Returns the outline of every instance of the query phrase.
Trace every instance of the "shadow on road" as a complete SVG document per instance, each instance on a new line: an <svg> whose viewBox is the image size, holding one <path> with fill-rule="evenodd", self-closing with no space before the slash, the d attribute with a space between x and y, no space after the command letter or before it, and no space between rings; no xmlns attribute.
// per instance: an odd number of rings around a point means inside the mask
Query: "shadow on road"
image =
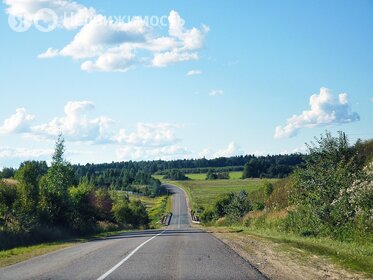
<svg viewBox="0 0 373 280"><path fill-rule="evenodd" d="M95 242L106 240L121 239L126 239L144 237L149 237L162 233L159 237L177 236L181 236L189 234L206 234L206 232L200 230L186 229L184 230L145 230L141 231L125 232L120 234L102 238L95 240L92 241Z"/></svg>

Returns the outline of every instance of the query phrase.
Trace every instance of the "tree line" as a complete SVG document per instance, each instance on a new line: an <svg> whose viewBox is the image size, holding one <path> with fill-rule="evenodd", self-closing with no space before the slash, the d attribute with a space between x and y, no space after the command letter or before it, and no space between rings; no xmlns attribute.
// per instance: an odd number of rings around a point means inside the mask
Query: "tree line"
<svg viewBox="0 0 373 280"><path fill-rule="evenodd" d="M64 138L59 137L52 160L51 167L47 166L46 162L30 161L22 163L14 175L17 185L10 185L3 181L0 184L0 250L8 249L17 246L56 240L64 239L68 236L84 235L105 230L111 230L125 228L148 227L149 219L145 206L138 200L130 200L126 192L105 188L97 188L86 178L79 179L75 175L74 169L71 164L64 159Z"/></svg>

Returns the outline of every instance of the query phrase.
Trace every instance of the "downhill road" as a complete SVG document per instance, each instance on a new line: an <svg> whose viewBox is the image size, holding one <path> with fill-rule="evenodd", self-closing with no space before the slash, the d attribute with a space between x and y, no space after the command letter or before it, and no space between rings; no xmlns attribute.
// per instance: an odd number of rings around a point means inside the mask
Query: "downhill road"
<svg viewBox="0 0 373 280"><path fill-rule="evenodd" d="M164 279L267 279L253 267L223 243L208 233L190 227L190 221L184 192L175 186L165 185L173 194L173 214L170 225L164 230L148 230L125 233L118 235L85 243L28 260L24 262L0 269L0 280L15 279L92 279L96 280L111 279L149 279L153 280Z"/></svg>

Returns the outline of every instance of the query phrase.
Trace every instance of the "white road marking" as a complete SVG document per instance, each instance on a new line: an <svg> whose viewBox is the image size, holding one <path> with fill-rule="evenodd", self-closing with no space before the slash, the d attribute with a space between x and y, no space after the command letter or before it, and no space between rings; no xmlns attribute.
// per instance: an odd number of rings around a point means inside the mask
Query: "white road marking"
<svg viewBox="0 0 373 280"><path fill-rule="evenodd" d="M152 240L158 236L164 233L167 230L165 230L160 233L152 237L141 244L128 255L122 260L112 268L104 274L97 279L98 280L103 280L106 278L117 269L125 262L133 256L139 249Z"/></svg>
<svg viewBox="0 0 373 280"><path fill-rule="evenodd" d="M180 230L180 217L181 211L180 209L181 205L180 207L181 203L181 197L180 199L181 195L179 193L178 197L179 195L179 203L178 210L179 214L178 221L178 227Z"/></svg>

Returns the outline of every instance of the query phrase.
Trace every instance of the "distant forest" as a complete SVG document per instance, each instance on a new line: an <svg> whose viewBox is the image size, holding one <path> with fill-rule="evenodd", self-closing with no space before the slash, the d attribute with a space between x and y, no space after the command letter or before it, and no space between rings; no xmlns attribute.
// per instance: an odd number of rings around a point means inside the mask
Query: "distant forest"
<svg viewBox="0 0 373 280"><path fill-rule="evenodd" d="M243 178L259 177L266 178L283 178L287 176L298 166L304 162L306 156L301 154L292 154L288 155L280 155L256 156L252 155L229 157L223 157L212 159L190 159L166 161L162 160L153 161L127 162L116 162L99 164L73 165L76 174L78 178L82 178L86 177L97 186L113 186L120 189L132 190L129 187L134 185L134 181L138 185L149 183L150 179L150 174L155 174L166 175L172 170L178 169L185 174L190 173L207 173L210 168L214 168L214 170L223 172L236 171L243 171Z"/></svg>

